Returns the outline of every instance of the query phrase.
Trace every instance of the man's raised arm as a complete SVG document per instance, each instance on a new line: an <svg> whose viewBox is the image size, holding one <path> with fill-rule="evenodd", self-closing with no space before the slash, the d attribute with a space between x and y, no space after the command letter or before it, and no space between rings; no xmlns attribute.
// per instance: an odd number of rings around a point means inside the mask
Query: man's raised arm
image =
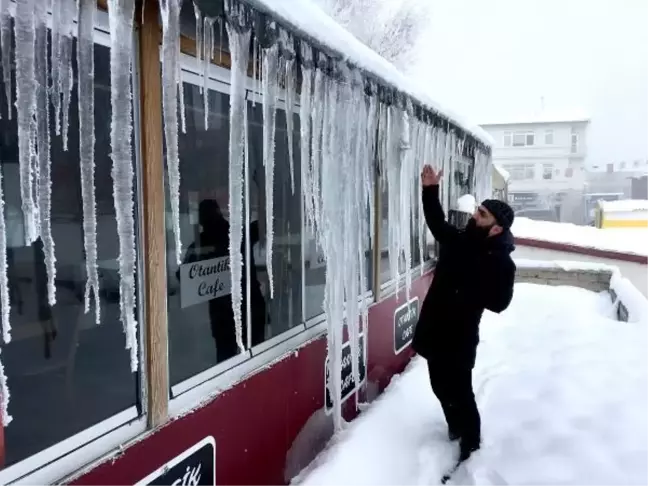
<svg viewBox="0 0 648 486"><path fill-rule="evenodd" d="M439 199L439 184L443 174L442 169L437 173L430 165L425 165L421 174L422 188L422 199L424 215L427 225L435 239L441 244L445 244L456 237L459 233L458 229L453 226L446 221L444 212Z"/></svg>

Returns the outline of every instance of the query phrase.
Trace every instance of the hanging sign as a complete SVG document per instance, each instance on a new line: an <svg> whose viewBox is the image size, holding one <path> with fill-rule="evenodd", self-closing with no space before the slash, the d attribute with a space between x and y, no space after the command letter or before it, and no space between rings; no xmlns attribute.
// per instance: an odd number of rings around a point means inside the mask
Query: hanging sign
<svg viewBox="0 0 648 486"><path fill-rule="evenodd" d="M341 403L343 403L366 381L366 346L364 334L361 334L359 338L359 375L360 383L356 385L352 370L352 365L351 346L349 341L342 346L342 363L341 378L342 398ZM327 414L331 414L333 407L333 401L331 396L329 387L330 379L330 359L328 354L325 361L325 410Z"/></svg>
<svg viewBox="0 0 648 486"><path fill-rule="evenodd" d="M222 257L182 264L180 267L180 279L181 307L184 308L231 294L231 284L230 263L229 256Z"/></svg>
<svg viewBox="0 0 648 486"><path fill-rule="evenodd" d="M394 353L398 354L404 350L412 341L416 324L418 320L419 306L419 298L415 297L405 304L397 308L394 313Z"/></svg>
<svg viewBox="0 0 648 486"><path fill-rule="evenodd" d="M193 446L169 461L140 481L135 485L163 485L182 486L215 485L215 450L216 446L214 437L208 436Z"/></svg>

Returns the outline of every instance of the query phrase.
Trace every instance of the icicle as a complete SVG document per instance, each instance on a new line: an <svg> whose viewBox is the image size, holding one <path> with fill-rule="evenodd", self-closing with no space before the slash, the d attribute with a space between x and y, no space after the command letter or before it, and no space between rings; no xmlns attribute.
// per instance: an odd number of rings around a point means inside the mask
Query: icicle
<svg viewBox="0 0 648 486"><path fill-rule="evenodd" d="M302 43L300 47L302 58L302 81L300 95L300 163L301 187L307 224L310 228L314 228L313 217L313 195L311 191L311 182L312 172L310 169L311 160L310 156L311 130L312 94L312 51L308 45Z"/></svg>
<svg viewBox="0 0 648 486"><path fill-rule="evenodd" d="M20 177L22 208L25 225L25 236L27 245L33 243L37 238L36 224L34 212L34 203L32 191L32 172L31 168L32 152L31 138L32 134L32 121L35 109L35 76L34 59L35 37L34 10L36 0L27 0L16 3L16 17L14 22L16 49L15 57L16 63L16 105L18 117L18 138Z"/></svg>
<svg viewBox="0 0 648 486"><path fill-rule="evenodd" d="M1 321L2 325L2 338L4 344L8 344L11 340L10 304L7 259L6 230L4 207L3 183L2 166L0 161L0 303L2 311ZM0 363L0 379L4 379L1 369ZM2 412L6 412L6 404L3 404ZM3 388L0 392L5 396Z"/></svg>
<svg viewBox="0 0 648 486"><path fill-rule="evenodd" d="M236 334L236 339L239 350L243 353L241 308L242 298L241 280L243 263L241 249L243 227L243 167L245 159L244 133L245 113L247 107L245 98L247 69L249 57L250 29L244 27L244 19L240 18L227 0L225 4L228 15L228 21L226 26L229 38L231 58L230 123L229 146L229 189L230 241L229 250L232 281L232 301Z"/></svg>
<svg viewBox="0 0 648 486"><path fill-rule="evenodd" d="M160 0L160 11L163 31L162 38L162 82L164 123L166 154L169 188L175 245L176 263L180 264L182 260L182 243L180 231L180 213L179 209L180 191L180 181L178 139L178 89L179 51L177 45L180 34L180 16L181 0Z"/></svg>
<svg viewBox="0 0 648 486"><path fill-rule="evenodd" d="M204 124L205 130L208 130L209 124L209 90L208 86L211 61L213 56L213 26L215 19L204 17L204 27L203 32L204 36L203 45L203 56L202 63L203 85L202 90L203 94L204 114Z"/></svg>
<svg viewBox="0 0 648 486"><path fill-rule="evenodd" d="M63 96L62 107L62 128L63 150L67 152L68 146L69 112L70 99L73 83L72 60L72 50L74 34L74 21L77 17L75 0L57 0L63 2L64 8L64 15L62 19L63 23L62 28L61 45L60 90Z"/></svg>
<svg viewBox="0 0 648 486"><path fill-rule="evenodd" d="M244 117L243 125L244 141L243 143L245 155L244 166L244 195L245 217L245 262L251 262L251 242L250 225L251 221L250 206L250 195L249 156L249 131L247 102L245 102ZM246 285L246 310L247 348L251 349L253 345L252 342L252 334L250 331L252 328L251 285ZM251 265L245 264L246 282L251 282Z"/></svg>
<svg viewBox="0 0 648 486"><path fill-rule="evenodd" d="M98 270L96 205L95 194L95 172L94 93L94 46L93 35L96 4L95 0L78 0L78 29L77 52L78 80L79 146L83 218L86 279L84 299L85 305L85 313L89 313L91 296L94 300L96 324L100 324L100 303Z"/></svg>
<svg viewBox="0 0 648 486"><path fill-rule="evenodd" d="M259 46L258 39L256 35L254 35L252 40L253 46L253 58L252 60L253 64L252 87L253 92L252 101L253 106L256 107L256 103L258 88L258 77L259 69L258 56Z"/></svg>
<svg viewBox="0 0 648 486"><path fill-rule="evenodd" d="M293 152L294 148L293 141L294 135L293 122L295 98L295 79L294 60L295 54L291 38L283 31L282 42L285 53L285 81L286 105L285 109L288 144L289 164L292 194L294 194L294 157Z"/></svg>
<svg viewBox="0 0 648 486"><path fill-rule="evenodd" d="M9 389L7 385L7 378L5 374L4 367L0 359L0 405L1 421L0 426L6 427L11 423L12 419L8 412L8 405L10 400L10 396Z"/></svg>
<svg viewBox="0 0 648 486"><path fill-rule="evenodd" d="M194 0L193 4L195 19L195 39L196 45L195 54L197 66L201 67L203 36L203 19L202 14L195 0ZM203 93L204 91L204 84L200 88L200 92Z"/></svg>
<svg viewBox="0 0 648 486"><path fill-rule="evenodd" d="M265 171L266 217L266 263L269 283L270 297L273 298L274 294L273 264L274 216L274 175L275 153L276 113L276 107L279 67L278 46L275 42L271 47L263 49L263 103L263 159Z"/></svg>
<svg viewBox="0 0 648 486"><path fill-rule="evenodd" d="M138 367L137 322L135 316L136 297L135 288L135 275L136 263L133 182L134 176L131 144L133 127L132 110L131 72L133 21L135 0L108 0L109 21L111 45L111 103L112 109L111 132L111 146L113 193L120 247L119 263L120 281L120 313L126 336L126 348L130 350L131 362L131 370L136 371Z"/></svg>
<svg viewBox="0 0 648 486"><path fill-rule="evenodd" d="M48 41L46 4L42 2L36 2L34 16L36 24L35 37L35 76L36 82L35 139L37 151L38 168L35 172L38 178L37 205L38 229L43 245L43 252L47 275L48 304L53 307L56 302L56 292L55 281L56 275L54 245L51 230L51 176L50 137L48 88L48 75L49 71L47 55Z"/></svg>
<svg viewBox="0 0 648 486"><path fill-rule="evenodd" d="M2 61L3 77L5 89L5 93L7 104L7 116L10 121L12 118L12 107L11 103L12 99L11 62L11 43L12 39L11 26L10 0L0 0L0 38Z"/></svg>

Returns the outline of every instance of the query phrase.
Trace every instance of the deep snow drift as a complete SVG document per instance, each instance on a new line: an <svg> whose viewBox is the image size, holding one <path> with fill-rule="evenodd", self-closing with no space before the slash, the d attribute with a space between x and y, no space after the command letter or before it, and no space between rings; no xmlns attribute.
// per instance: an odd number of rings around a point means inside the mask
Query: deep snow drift
<svg viewBox="0 0 648 486"><path fill-rule="evenodd" d="M481 342L473 378L475 392L482 419L483 446L452 479L453 484L646 484L648 480L648 380L646 349L648 334L646 322L626 323L615 321L609 296L570 287L549 287L518 283L512 307L501 315L485 314L481 328ZM360 417L333 440L331 446L292 482L306 484L436 484L458 453L456 445L448 442L441 408L430 390L425 362L417 357L400 377L396 377L385 393Z"/></svg>

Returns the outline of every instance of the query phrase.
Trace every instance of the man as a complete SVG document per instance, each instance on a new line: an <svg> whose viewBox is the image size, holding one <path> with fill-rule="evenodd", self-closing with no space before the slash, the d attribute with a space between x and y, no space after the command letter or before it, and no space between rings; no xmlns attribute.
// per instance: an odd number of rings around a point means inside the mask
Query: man
<svg viewBox="0 0 648 486"><path fill-rule="evenodd" d="M480 447L480 418L472 388L472 372L475 362L477 345L479 341L479 325L484 309L499 313L505 310L512 300L516 268L509 254L514 250L513 237L510 230L514 217L513 211L508 204L497 200L486 200L477 209L464 230L459 230L447 222L439 199L439 184L442 174L425 165L422 174L422 201L426 222L441 249L432 282L423 304L413 340L414 350L427 360L432 389L440 402L447 422L450 440L460 440L460 462L465 460Z"/></svg>

